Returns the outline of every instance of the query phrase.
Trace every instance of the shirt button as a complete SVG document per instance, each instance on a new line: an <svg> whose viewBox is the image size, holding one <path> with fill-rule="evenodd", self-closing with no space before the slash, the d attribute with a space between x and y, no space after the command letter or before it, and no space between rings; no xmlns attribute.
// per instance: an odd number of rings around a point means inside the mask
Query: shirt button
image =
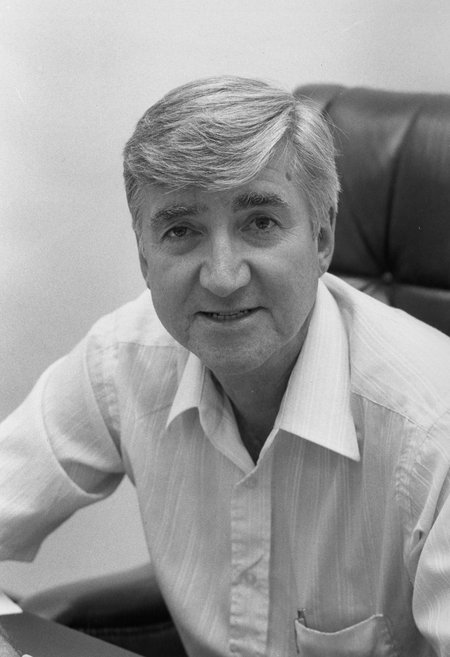
<svg viewBox="0 0 450 657"><path fill-rule="evenodd" d="M247 584L248 583L250 586L254 586L256 584L257 580L257 576L252 572L247 572L243 577L243 578Z"/></svg>

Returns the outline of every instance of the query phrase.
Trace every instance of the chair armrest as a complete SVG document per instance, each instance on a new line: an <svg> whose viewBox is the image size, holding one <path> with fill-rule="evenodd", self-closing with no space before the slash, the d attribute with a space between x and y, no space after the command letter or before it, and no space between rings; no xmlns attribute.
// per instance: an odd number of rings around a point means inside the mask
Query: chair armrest
<svg viewBox="0 0 450 657"><path fill-rule="evenodd" d="M170 616L158 587L151 564L146 564L127 571L62 585L49 589L19 600L19 604L24 610L71 627L90 627L113 626L118 627L154 623L163 623L170 620Z"/></svg>

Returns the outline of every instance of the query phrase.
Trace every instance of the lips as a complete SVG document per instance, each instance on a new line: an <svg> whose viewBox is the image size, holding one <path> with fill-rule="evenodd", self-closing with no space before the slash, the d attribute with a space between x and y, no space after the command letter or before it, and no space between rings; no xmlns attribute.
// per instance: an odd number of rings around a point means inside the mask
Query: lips
<svg viewBox="0 0 450 657"><path fill-rule="evenodd" d="M251 308L249 309L245 309L233 311L228 311L208 312L204 311L199 314L209 318L219 322L225 322L234 321L248 316L257 310L257 308Z"/></svg>

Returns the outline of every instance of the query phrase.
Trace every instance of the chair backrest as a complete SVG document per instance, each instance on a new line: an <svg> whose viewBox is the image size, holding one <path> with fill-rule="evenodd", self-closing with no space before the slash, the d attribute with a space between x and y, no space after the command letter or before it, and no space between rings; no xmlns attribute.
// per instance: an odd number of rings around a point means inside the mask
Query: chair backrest
<svg viewBox="0 0 450 657"><path fill-rule="evenodd" d="M421 319L450 335L450 95L403 93L318 84L299 87L295 93L312 99L331 123L338 152L337 163L342 189L337 221L335 253L330 270L366 292Z"/></svg>

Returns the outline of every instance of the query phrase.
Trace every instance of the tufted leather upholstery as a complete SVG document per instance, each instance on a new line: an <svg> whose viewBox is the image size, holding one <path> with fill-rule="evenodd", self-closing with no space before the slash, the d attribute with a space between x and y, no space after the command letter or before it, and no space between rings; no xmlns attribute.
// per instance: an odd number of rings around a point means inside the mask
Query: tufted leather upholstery
<svg viewBox="0 0 450 657"><path fill-rule="evenodd" d="M423 320L450 335L450 95L387 92L369 89L317 84L300 87L295 93L312 99L331 122L338 153L337 164L342 187L337 221L335 253L330 270L366 292Z"/></svg>

